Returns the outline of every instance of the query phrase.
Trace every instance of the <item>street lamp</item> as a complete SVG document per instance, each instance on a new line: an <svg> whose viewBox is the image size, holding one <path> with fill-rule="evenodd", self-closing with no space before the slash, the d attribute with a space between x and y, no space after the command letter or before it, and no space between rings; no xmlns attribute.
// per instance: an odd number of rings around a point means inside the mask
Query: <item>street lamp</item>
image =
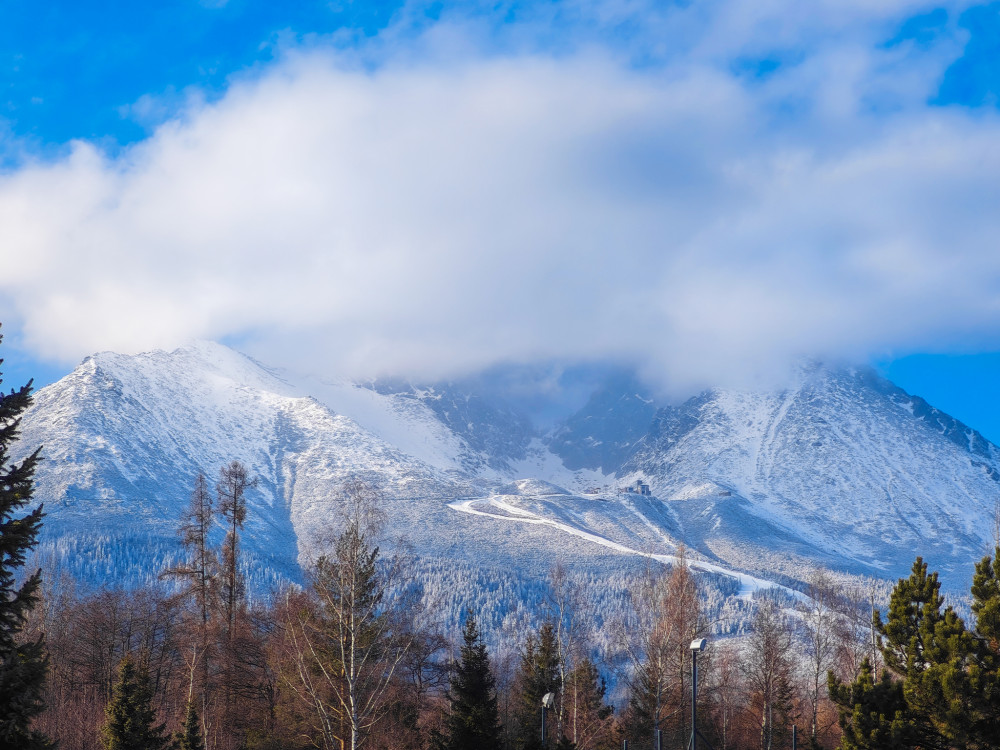
<svg viewBox="0 0 1000 750"><path fill-rule="evenodd" d="M544 695L542 699L542 712L541 735L541 743L544 748L547 744L546 723L546 718L547 710L553 708L555 695L552 691Z"/></svg>
<svg viewBox="0 0 1000 750"><path fill-rule="evenodd" d="M706 639L702 638L693 640L690 645L692 656L692 731L690 741L688 746L689 750L697 750L699 736L703 740L710 750L712 750L712 746L703 737L697 727L697 657L698 653L704 651L707 641Z"/></svg>

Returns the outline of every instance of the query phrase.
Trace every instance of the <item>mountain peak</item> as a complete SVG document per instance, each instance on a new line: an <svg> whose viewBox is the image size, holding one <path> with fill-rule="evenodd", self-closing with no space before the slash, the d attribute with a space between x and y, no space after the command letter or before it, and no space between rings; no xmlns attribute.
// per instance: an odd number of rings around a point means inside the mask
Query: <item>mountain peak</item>
<svg viewBox="0 0 1000 750"><path fill-rule="evenodd" d="M99 561L113 540L126 540L106 575L136 576L141 549L163 557L177 554L175 530L197 473L212 477L232 459L241 460L260 481L254 493L246 546L267 581L298 576L296 561L308 559L336 521L336 487L347 477L364 477L384 488L396 530L418 536L423 556L463 559L472 564L532 565L564 555L570 536L574 553L592 560L665 554L683 543L705 564L792 578L813 563L860 574L894 576L904 573L918 549L943 572L968 569L990 544L987 531L1000 485L1000 451L976 432L864 368L839 368L810 363L786 387L760 390L710 389L676 406L660 406L636 379L618 374L595 389L586 404L543 440L520 412L463 384L355 383L343 380L293 378L213 342L194 342L171 352L157 351L130 356L102 352L89 358L64 379L41 390L25 419L20 451L44 444L47 459L39 473L37 499L46 503L48 517L43 543L53 552L73 548L81 567ZM648 498L624 491L639 478L652 487Z"/></svg>

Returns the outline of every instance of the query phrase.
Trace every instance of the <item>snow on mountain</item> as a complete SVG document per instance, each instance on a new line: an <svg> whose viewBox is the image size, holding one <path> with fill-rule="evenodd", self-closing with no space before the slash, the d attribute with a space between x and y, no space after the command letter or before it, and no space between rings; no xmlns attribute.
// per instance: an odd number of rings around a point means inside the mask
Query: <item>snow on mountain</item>
<svg viewBox="0 0 1000 750"><path fill-rule="evenodd" d="M88 358L66 378L40 391L24 419L20 450L43 444L45 459L36 481L36 499L46 502L45 542L81 576L94 580L114 574L126 578L143 567L137 560L144 555L163 558L144 562L146 569L162 567L176 551L175 532L198 473L203 471L213 484L220 468L235 458L245 463L259 484L248 492L247 569L259 584L298 575L296 560L307 540L298 530L306 527L318 533L335 518L329 505L339 482L351 475L374 479L396 498L457 493L463 485L446 471L406 454L342 414L338 414L249 359L217 344L200 343L171 353L157 352L130 357L104 353Z"/></svg>
<svg viewBox="0 0 1000 750"><path fill-rule="evenodd" d="M372 384L372 389L381 394L392 397L395 403L421 404L435 416L439 423L461 441L463 447L457 456L465 472L504 475L510 473L512 463L527 459L531 442L535 435L530 420L509 406L494 401L450 383L421 387L406 383L384 380Z"/></svg>
<svg viewBox="0 0 1000 750"><path fill-rule="evenodd" d="M971 575L971 562L993 548L992 525L1000 490L1000 451L974 431L865 369L830 369L815 365L802 368L795 384L782 392L764 393L712 390L677 407L660 409L648 434L621 469L622 479L644 477L677 514L684 539L697 550L734 565L794 574L804 563L818 561L834 567L892 578L903 574L919 553L959 589Z"/></svg>
<svg viewBox="0 0 1000 750"><path fill-rule="evenodd" d="M454 384L417 385L390 381L362 384L326 378L300 378L262 365L219 344L199 343L170 353L156 352L131 357L105 353L90 357L66 378L40 391L24 420L20 451L44 444L45 461L37 477L36 498L47 506L42 551L81 578L93 581L148 579L178 554L175 531L198 471L214 482L220 467L238 458L260 482L249 494L246 570L257 589L302 575L300 566L319 554L337 526L337 487L346 477L359 476L379 483L388 498L389 533L405 537L429 592L455 614L476 598L495 626L521 616L518 601L502 601L504 595L531 599L554 561L570 562L577 576L602 581L597 620L612 610L632 579L652 560L670 561L683 543L695 568L720 592L748 595L769 579L795 584L814 563L853 573L895 577L905 573L916 554L923 554L957 590L964 586L974 560L987 550L1000 477L1000 451L972 430L865 370L803 367L794 386L779 392L708 391L678 406L657 409L640 385L628 376L609 379L580 411L543 436L523 410ZM650 482L652 497L620 491L638 478Z"/></svg>
<svg viewBox="0 0 1000 750"><path fill-rule="evenodd" d="M556 429L548 440L549 449L561 458L566 467L574 469L590 468L610 474L616 472L641 438L645 436L657 410L654 400L643 384L630 374L619 374L612 377L592 395L587 404Z"/></svg>

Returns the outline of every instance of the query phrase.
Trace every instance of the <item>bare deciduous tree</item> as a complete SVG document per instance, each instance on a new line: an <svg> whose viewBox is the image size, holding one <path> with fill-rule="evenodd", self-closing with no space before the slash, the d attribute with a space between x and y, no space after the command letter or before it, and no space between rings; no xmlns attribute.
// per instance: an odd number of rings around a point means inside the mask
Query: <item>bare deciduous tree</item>
<svg viewBox="0 0 1000 750"><path fill-rule="evenodd" d="M226 523L227 533L223 547L222 574L222 601L227 638L235 632L238 610L244 604L245 584L239 566L239 534L246 520L246 491L256 486L257 480L250 478L247 469L241 462L235 460L220 470L220 477L216 487L218 496L218 511Z"/></svg>
<svg viewBox="0 0 1000 750"><path fill-rule="evenodd" d="M580 610L583 605L583 596L560 562L550 570L549 583L545 604L549 621L553 624L557 649L559 678L558 701L556 707L556 737L561 738L566 732L568 722L569 736L575 744L578 738L579 694L578 689L568 690L570 676L577 665L580 647Z"/></svg>
<svg viewBox="0 0 1000 750"><path fill-rule="evenodd" d="M791 659L792 635L789 625L780 608L772 601L764 600L759 605L753 619L753 629L748 637L743 659L743 673L759 718L761 750L773 750L777 727L783 728L789 723L794 692L793 679L793 665Z"/></svg>
<svg viewBox="0 0 1000 750"><path fill-rule="evenodd" d="M633 621L620 625L619 641L632 668L630 710L634 717L633 725L640 734L653 736L659 730L670 730L679 741L687 732L687 711L683 704L684 684L690 673L690 658L688 646L693 639L701 635L705 629L695 583L685 560L682 548L676 564L668 571L651 568L633 595Z"/></svg>
<svg viewBox="0 0 1000 750"><path fill-rule="evenodd" d="M319 557L313 570L312 601L288 602L282 624L293 662L283 677L285 683L311 711L322 747L359 749L386 712L388 695L395 674L401 668L413 639L412 630L400 622L407 608L402 598L408 594L401 581L404 572L402 558L380 559L377 539L381 530L380 492L364 481L352 480L343 484L340 495L344 527L329 554Z"/></svg>
<svg viewBox="0 0 1000 750"><path fill-rule="evenodd" d="M741 709L744 690L741 672L739 668L739 654L736 646L729 644L720 644L716 647L717 653L714 660L714 671L711 689L714 707L715 721L719 738L718 750L727 750L733 746L733 729Z"/></svg>
<svg viewBox="0 0 1000 750"><path fill-rule="evenodd" d="M826 676L832 664L836 645L836 624L837 614L835 609L836 591L833 579L824 570L817 570L811 576L807 592L808 599L800 604L805 643L805 654L809 669L809 682L807 690L807 701L810 713L810 735L815 745L821 732L819 720L821 705L827 697Z"/></svg>

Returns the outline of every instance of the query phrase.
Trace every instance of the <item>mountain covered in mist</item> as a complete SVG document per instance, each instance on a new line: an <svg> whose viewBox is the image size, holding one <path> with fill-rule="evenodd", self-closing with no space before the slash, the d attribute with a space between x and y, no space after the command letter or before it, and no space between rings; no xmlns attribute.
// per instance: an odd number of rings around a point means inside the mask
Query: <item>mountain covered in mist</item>
<svg viewBox="0 0 1000 750"><path fill-rule="evenodd" d="M43 444L45 460L37 476L36 498L47 510L40 553L47 563L87 581L132 583L153 578L178 555L176 529L199 471L211 479L233 458L244 462L259 482L250 492L245 536L246 570L257 591L286 580L302 580L302 571L337 531L337 486L355 475L379 484L385 494L389 537L403 536L414 561L449 608L461 608L465 591L488 582L497 621L530 593L557 560L606 587L604 607L613 609L615 593L653 557L669 562L683 544L694 567L716 582L718 592L745 596L772 580L794 585L816 564L847 573L893 578L905 573L916 554L923 554L952 590L964 589L973 562L992 546L994 510L1000 491L1000 450L981 435L867 370L803 366L790 386L779 391L709 390L679 405L658 405L639 381L621 372L607 378L580 409L549 429L540 429L524 407L463 385L294 378L217 344L202 343L174 351L127 356L105 353L89 357L67 377L39 391L23 423L20 453ZM620 491L638 479L651 485L651 497Z"/></svg>

